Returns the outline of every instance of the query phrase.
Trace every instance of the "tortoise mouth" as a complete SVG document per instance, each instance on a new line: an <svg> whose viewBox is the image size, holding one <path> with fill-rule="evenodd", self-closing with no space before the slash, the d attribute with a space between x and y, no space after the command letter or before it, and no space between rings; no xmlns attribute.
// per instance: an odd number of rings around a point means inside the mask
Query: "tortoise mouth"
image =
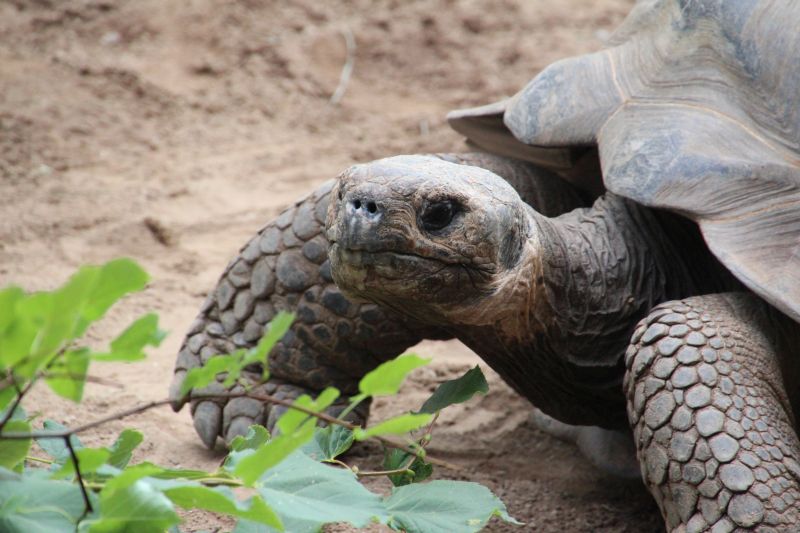
<svg viewBox="0 0 800 533"><path fill-rule="evenodd" d="M422 275L434 275L452 267L459 267L459 265L449 263L437 258L428 257L411 252L386 249L380 250L371 250L347 248L338 243L332 242L329 248L329 255L334 261L334 268L340 270L363 271L369 274L369 278L376 281L380 279L389 280L408 280L418 278Z"/></svg>
<svg viewBox="0 0 800 533"><path fill-rule="evenodd" d="M339 287L355 296L391 307L399 302L406 302L405 306L416 307L425 303L445 303L453 306L462 300L490 292L487 288L491 277L489 273L472 265L419 255L413 252L384 249L380 251L346 248L341 243L331 242L329 250L333 277Z"/></svg>
<svg viewBox="0 0 800 533"><path fill-rule="evenodd" d="M335 254L344 263L355 267L376 265L383 266L391 266L399 261L408 262L431 262L443 265L450 264L440 259L428 257L410 252L403 252L389 249L377 250L369 250L357 248L347 248L335 242L330 244L330 253Z"/></svg>

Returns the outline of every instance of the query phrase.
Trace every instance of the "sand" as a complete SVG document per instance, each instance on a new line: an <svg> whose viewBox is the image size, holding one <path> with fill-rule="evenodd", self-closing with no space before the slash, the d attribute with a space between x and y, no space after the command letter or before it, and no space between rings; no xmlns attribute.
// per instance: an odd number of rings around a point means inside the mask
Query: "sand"
<svg viewBox="0 0 800 533"><path fill-rule="evenodd" d="M142 313L156 310L171 336L142 363L96 365L90 372L110 384L88 384L83 404L73 405L38 387L25 406L71 426L144 402L166 397L176 353L183 334L229 259L245 241L286 205L353 163L403 153L464 150L462 139L448 128L443 116L449 109L490 102L512 94L549 62L599 48L633 3L629 0L541 0L317 1L5 0L0 9L0 285L15 283L32 290L57 287L80 265L128 255L141 263L153 277L146 291L127 299L90 333L92 341L101 344ZM514 529L492 521L488 531L592 532L657 531L661 528L657 509L640 483L619 481L593 469L572 446L536 431L530 421L530 406L489 372L491 393L445 415L435 434L430 454L462 466L457 472L438 468L436 476L484 482L506 502L510 513L528 525ZM146 437L135 458L171 466L215 468L224 452L205 450L194 432L188 410L175 414L167 406L109 425L81 437L89 444L107 444L122 427L138 427ZM376 403L375 420L419 405L438 380L454 376L479 360L458 342L425 343L414 351L435 358L431 366L415 373L397 401ZM330 104L347 57L346 34L355 38L353 74L338 105ZM228 528L230 523L200 512L190 512L185 530ZM377 465L381 450L369 444L356 449L348 461L368 467ZM388 490L384 481L373 481L374 490Z"/></svg>

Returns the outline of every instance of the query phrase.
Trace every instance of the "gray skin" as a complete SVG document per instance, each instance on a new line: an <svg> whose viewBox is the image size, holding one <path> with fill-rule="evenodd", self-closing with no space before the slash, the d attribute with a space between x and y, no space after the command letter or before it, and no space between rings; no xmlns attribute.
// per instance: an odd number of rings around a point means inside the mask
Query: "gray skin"
<svg viewBox="0 0 800 533"><path fill-rule="evenodd" d="M451 125L481 149L512 158L483 155L391 158L346 170L331 193L329 185L292 207L251 241L229 267L184 344L176 368L176 388L186 371L217 350L253 344L276 309L296 309L300 319L270 360L273 380L260 386L288 397L332 383L349 392L363 373L422 338L458 338L472 348L549 418L563 434L589 435L576 427L596 426L604 445L631 429L642 478L659 505L669 531L797 531L800 520L800 447L796 414L800 404L800 260L800 108L799 3L788 1L640 0L606 51L554 63L509 101L450 114ZM251 400L193 402L195 426L206 444L238 434L252 421L271 423L279 413ZM321 233L327 207L327 233Z"/></svg>
<svg viewBox="0 0 800 533"><path fill-rule="evenodd" d="M448 331L475 351L514 388L545 413L568 424L621 428L632 425L644 480L660 504L669 530L724 531L737 526L794 531L800 519L800 449L794 415L800 405L800 365L795 353L800 339L799 325L746 290L714 259L691 224L607 192L590 206L548 219L523 202L506 182L484 169L454 165L434 158L402 156L353 167L340 177L327 220L333 278L348 297L376 302L383 307Z"/></svg>
<svg viewBox="0 0 800 533"><path fill-rule="evenodd" d="M380 363L396 356L423 339L447 339L453 335L433 325L423 323L371 303L353 301L345 297L333 281L324 226L333 179L287 209L258 232L229 264L189 329L176 361L174 379L170 389L174 409L180 409L187 399L178 399L177 394L187 370L203 365L213 355L255 345L269 322L279 310L295 312L297 318L290 331L277 345L270 355L270 381L259 385L260 368L243 375L257 386L254 390L289 399L304 393L315 393L332 384L346 393L355 393L361 377ZM559 214L586 203L584 196L551 173L524 162L482 153L442 154L434 156L455 163L484 166L501 175L518 189L522 198L550 214ZM191 401L194 424L204 444L213 449L218 436L229 442L255 423L271 426L284 410L252 399L239 398L228 401L220 400ZM352 414L352 421L364 421L369 405L364 405ZM220 383L215 383L197 393L217 393L227 391ZM335 414L342 407L336 404L330 411ZM234 387L231 392L241 392L244 388Z"/></svg>

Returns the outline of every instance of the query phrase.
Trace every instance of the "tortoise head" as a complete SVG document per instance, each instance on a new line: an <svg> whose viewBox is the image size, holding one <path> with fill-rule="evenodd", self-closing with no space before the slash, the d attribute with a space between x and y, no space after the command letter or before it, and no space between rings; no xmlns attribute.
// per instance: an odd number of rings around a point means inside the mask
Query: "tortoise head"
<svg viewBox="0 0 800 533"><path fill-rule="evenodd" d="M513 188L498 176L484 169L450 163L431 156L399 156L352 167L339 176L328 212L327 233L330 244L329 254L333 277L339 287L350 296L375 302L421 319L443 323L458 322L459 310L475 306L492 297L496 287L517 267L532 228L527 207Z"/></svg>

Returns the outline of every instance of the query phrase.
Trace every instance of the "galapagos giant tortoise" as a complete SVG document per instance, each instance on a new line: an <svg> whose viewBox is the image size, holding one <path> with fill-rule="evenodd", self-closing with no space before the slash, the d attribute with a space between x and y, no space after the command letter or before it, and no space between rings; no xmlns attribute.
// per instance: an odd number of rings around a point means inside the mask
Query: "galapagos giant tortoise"
<svg viewBox="0 0 800 533"><path fill-rule="evenodd" d="M451 125L484 153L396 157L353 167L288 209L247 244L228 267L188 335L177 362L175 384L210 355L255 343L277 309L292 309L298 321L270 357L271 381L259 387L287 398L331 384L350 392L365 372L423 338L459 338L541 411L567 424L631 430L643 480L658 503L670 531L797 531L800 526L800 446L796 416L800 403L800 119L800 1L641 0L604 51L551 64L511 100L450 114ZM251 422L273 423L279 412L250 399L193 402L194 425L207 445L243 432Z"/></svg>

